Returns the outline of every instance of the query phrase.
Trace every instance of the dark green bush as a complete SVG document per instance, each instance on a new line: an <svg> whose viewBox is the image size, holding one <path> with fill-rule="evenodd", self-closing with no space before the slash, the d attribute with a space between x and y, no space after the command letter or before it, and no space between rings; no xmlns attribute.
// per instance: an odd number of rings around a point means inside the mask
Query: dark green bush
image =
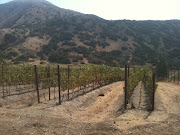
<svg viewBox="0 0 180 135"><path fill-rule="evenodd" d="M48 59L50 62L64 64L70 64L71 63L69 59L68 58L68 54L62 51L63 50L59 50L54 52L53 52L50 54Z"/></svg>

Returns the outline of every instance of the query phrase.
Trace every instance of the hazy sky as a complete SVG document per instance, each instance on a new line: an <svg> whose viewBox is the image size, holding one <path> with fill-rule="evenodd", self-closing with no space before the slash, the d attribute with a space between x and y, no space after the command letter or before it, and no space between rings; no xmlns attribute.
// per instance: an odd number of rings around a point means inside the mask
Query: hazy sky
<svg viewBox="0 0 180 135"><path fill-rule="evenodd" d="M176 19L180 19L180 0L47 0L54 4L60 7L77 11L88 14L94 14L105 19L112 20L124 19L137 20L163 20ZM0 0L0 3L6 2L11 0Z"/></svg>

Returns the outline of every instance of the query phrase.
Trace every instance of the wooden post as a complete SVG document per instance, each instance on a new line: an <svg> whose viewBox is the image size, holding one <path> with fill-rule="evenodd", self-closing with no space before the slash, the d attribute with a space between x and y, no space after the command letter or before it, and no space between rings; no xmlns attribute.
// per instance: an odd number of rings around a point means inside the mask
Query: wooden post
<svg viewBox="0 0 180 135"><path fill-rule="evenodd" d="M38 80L38 78L37 67L38 66L34 65L35 69L35 73L36 83L36 87L38 100L38 103L40 103L39 91Z"/></svg>
<svg viewBox="0 0 180 135"><path fill-rule="evenodd" d="M69 81L70 73L69 75L70 71L70 66L68 64L68 101L69 99Z"/></svg>
<svg viewBox="0 0 180 135"><path fill-rule="evenodd" d="M3 99L4 97L4 67L2 63L2 85L3 95Z"/></svg>
<svg viewBox="0 0 180 135"><path fill-rule="evenodd" d="M178 69L178 84L180 80L180 69Z"/></svg>
<svg viewBox="0 0 180 135"><path fill-rule="evenodd" d="M127 65L125 65L125 81L124 94L125 95L124 100L124 109L128 108L127 107Z"/></svg>
<svg viewBox="0 0 180 135"><path fill-rule="evenodd" d="M81 73L81 65L80 67L80 75ZM81 84L80 86L80 91L81 89ZM79 81L81 82L81 78Z"/></svg>
<svg viewBox="0 0 180 135"><path fill-rule="evenodd" d="M155 78L156 75L155 74L156 67L154 63L153 65L153 72L152 76L153 84L153 89L152 102L152 112L154 110L154 106L155 94L156 81Z"/></svg>
<svg viewBox="0 0 180 135"><path fill-rule="evenodd" d="M175 69L174 71L174 83L175 81Z"/></svg>
<svg viewBox="0 0 180 135"><path fill-rule="evenodd" d="M93 73L93 91L95 88L94 84L95 86L95 77Z"/></svg>
<svg viewBox="0 0 180 135"><path fill-rule="evenodd" d="M128 63L128 79L129 77L130 71L130 67Z"/></svg>
<svg viewBox="0 0 180 135"><path fill-rule="evenodd" d="M102 85L102 76L101 67L100 70L100 88ZM113 75L113 83L115 79Z"/></svg>
<svg viewBox="0 0 180 135"><path fill-rule="evenodd" d="M61 105L61 92L60 89L61 91L60 86L61 82L60 81L61 76L60 75L60 69L58 64L57 68L58 72L57 76L58 74L58 84L59 96L59 105Z"/></svg>
<svg viewBox="0 0 180 135"><path fill-rule="evenodd" d="M169 71L168 69L167 78L167 82L169 82Z"/></svg>
<svg viewBox="0 0 180 135"><path fill-rule="evenodd" d="M50 67L48 67L47 71L47 75L49 88L49 100L51 100L51 91L50 90L51 86L49 85L51 85L50 78Z"/></svg>

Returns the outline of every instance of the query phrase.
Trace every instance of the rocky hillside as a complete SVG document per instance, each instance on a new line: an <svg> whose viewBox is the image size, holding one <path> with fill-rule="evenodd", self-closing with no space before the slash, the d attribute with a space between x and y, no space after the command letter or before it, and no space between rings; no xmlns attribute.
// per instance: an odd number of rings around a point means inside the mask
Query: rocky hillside
<svg viewBox="0 0 180 135"><path fill-rule="evenodd" d="M85 63L106 64L115 66L124 65L128 60L133 64L143 64L149 62L156 62L158 53L163 50L168 53L168 59L171 64L176 65L180 64L180 20L158 21L139 21L121 20L113 21L105 20L94 15L89 15L57 7L44 0L13 0L15 1L0 5L0 49L1 57L15 63L24 62L30 62L37 61L42 63L46 61L66 64L71 63Z"/></svg>

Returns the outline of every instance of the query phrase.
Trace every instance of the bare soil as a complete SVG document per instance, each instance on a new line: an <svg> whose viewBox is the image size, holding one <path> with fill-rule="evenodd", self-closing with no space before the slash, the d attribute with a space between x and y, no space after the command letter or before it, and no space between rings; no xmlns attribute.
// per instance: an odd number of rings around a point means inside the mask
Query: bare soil
<svg viewBox="0 0 180 135"><path fill-rule="evenodd" d="M34 104L28 107L26 106L18 106L14 107L12 102L12 106L5 105L1 105L0 112L0 135L28 135L32 134L37 135L124 135L128 134L141 135L180 135L180 85L171 83L160 82L156 91L155 104L155 111L151 112L146 111L142 109L126 109L122 114L124 98L123 92L124 82L118 82L107 86L102 87L86 94L78 97L71 101L67 101L62 103L62 105L56 105L54 100L46 102L39 104ZM1 98L0 102L3 100Z"/></svg>
<svg viewBox="0 0 180 135"><path fill-rule="evenodd" d="M144 85L142 81L140 81L134 90L129 102L128 106L129 108L133 108L147 110L152 110L152 100L149 95L148 91L146 90Z"/></svg>

